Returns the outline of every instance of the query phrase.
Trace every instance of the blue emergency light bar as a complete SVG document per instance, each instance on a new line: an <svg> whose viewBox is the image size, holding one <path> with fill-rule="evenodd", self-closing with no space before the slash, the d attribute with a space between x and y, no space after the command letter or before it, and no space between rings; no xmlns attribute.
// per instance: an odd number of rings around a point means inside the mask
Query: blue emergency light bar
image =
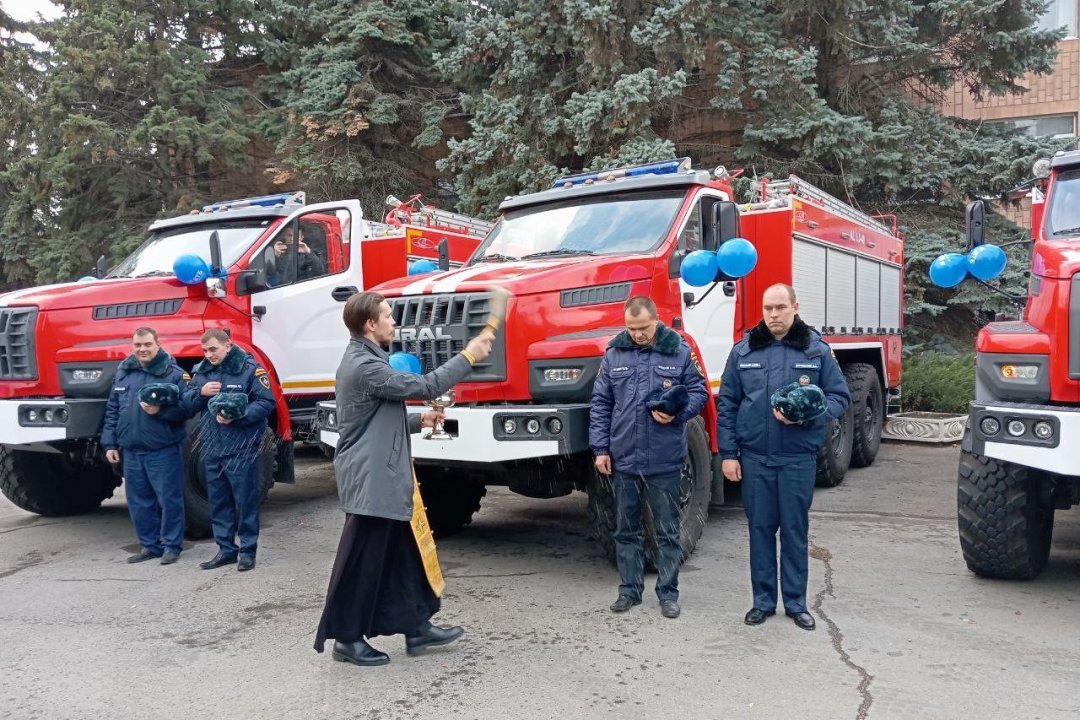
<svg viewBox="0 0 1080 720"><path fill-rule="evenodd" d="M648 175L663 175L690 172L691 168L691 158L685 157L676 160L656 162L623 168L570 175L557 180L552 184L552 188L569 187L603 181L612 181L618 179Z"/></svg>
<svg viewBox="0 0 1080 720"><path fill-rule="evenodd" d="M249 207L283 207L289 205L303 206L306 200L304 191L292 192L227 201L204 206L201 212L214 212Z"/></svg>

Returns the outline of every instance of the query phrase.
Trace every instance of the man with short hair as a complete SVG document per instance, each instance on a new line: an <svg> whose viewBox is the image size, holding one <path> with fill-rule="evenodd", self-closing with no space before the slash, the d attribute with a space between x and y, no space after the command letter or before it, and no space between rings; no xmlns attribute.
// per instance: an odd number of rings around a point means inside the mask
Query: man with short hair
<svg viewBox="0 0 1080 720"><path fill-rule="evenodd" d="M250 354L231 342L230 334L216 327L205 332L201 339L205 359L194 367L192 380L184 396L185 403L192 413L201 412L200 441L204 461L213 535L219 550L214 557L200 564L203 569L213 569L235 563L241 572L255 568L259 530L260 468L259 456L267 431L267 419L276 407L267 372Z"/></svg>
<svg viewBox="0 0 1080 720"><path fill-rule="evenodd" d="M679 497L681 473L686 459L686 423L699 414L709 396L704 375L685 339L659 322L656 304L646 296L631 297L624 305L625 329L608 344L595 383L590 409L590 441L598 473L613 476L618 525L614 536L620 583L617 600L609 608L616 613L625 612L640 603L645 579L641 496L645 492L653 516L658 555L656 591L664 618L678 618L678 572L682 554Z"/></svg>
<svg viewBox="0 0 1080 720"><path fill-rule="evenodd" d="M802 629L813 630L816 624L805 603L808 578L808 515L815 483L817 454L823 444L827 422L843 414L851 401L846 381L827 343L797 315L799 305L791 285L778 284L768 287L763 295L763 319L732 349L723 375L718 401L718 441L724 477L733 482L742 482L742 499L748 520L753 607L745 614L745 624L758 625L774 614L777 603L776 534L780 532L782 596L786 613ZM788 394L791 387L813 388L819 397L824 394L819 416L796 422L774 408L773 397Z"/></svg>
<svg viewBox="0 0 1080 720"><path fill-rule="evenodd" d="M442 607L426 571L410 521L414 512L414 479L410 448L410 435L443 419L442 411L408 413L405 400L432 400L468 376L474 364L490 355L493 336L487 329L441 366L424 375L398 371L391 367L385 348L393 342L395 323L389 303L378 293L365 292L353 295L346 303L342 316L351 336L336 376L336 400L339 434L334 466L341 505L346 517L313 649L321 653L327 639L333 639L333 659L366 667L387 664L390 656L372 647L367 640L380 635L404 634L409 656L456 641L464 632L461 627L439 627L429 621Z"/></svg>
<svg viewBox="0 0 1080 720"><path fill-rule="evenodd" d="M122 468L129 513L141 547L140 551L126 559L131 564L157 558L165 565L174 563L180 556L185 526L183 489L185 480L182 444L185 437L185 423L189 416L179 401L181 390L190 378L159 345L156 331L149 327L141 327L134 331L132 342L133 353L121 363L115 375L105 411L101 440L107 461Z"/></svg>

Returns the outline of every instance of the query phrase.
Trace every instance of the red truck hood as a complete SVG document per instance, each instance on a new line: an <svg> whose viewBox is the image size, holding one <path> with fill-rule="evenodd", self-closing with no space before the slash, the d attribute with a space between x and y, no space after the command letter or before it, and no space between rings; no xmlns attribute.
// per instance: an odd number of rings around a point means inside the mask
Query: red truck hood
<svg viewBox="0 0 1080 720"><path fill-rule="evenodd" d="M152 299L163 300L188 297L192 290L174 278L154 277L155 278L119 279L55 284L14 291L0 295L0 306L37 306L43 310L63 310Z"/></svg>
<svg viewBox="0 0 1080 720"><path fill-rule="evenodd" d="M479 291L495 286L501 287L518 296L528 294L552 292L575 288L649 279L654 260L648 257L605 256L591 257L579 257L540 259L518 262L482 263L445 272L418 277L405 277L386 282L373 289L391 296Z"/></svg>
<svg viewBox="0 0 1080 720"><path fill-rule="evenodd" d="M1055 240L1035 242L1033 250L1034 254L1032 262L1032 269L1035 274L1050 278L1070 278L1080 270L1080 240Z"/></svg>

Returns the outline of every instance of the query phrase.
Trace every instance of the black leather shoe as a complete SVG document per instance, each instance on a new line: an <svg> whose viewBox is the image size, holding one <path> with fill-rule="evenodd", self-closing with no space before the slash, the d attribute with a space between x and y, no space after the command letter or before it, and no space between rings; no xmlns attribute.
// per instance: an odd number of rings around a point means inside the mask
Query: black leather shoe
<svg viewBox="0 0 1080 720"><path fill-rule="evenodd" d="M179 558L179 553L174 552L170 551L166 551L161 557L161 560L160 564L165 565L169 565L175 563Z"/></svg>
<svg viewBox="0 0 1080 720"><path fill-rule="evenodd" d="M126 562L131 564L138 563L162 557L162 554L156 554L144 548L142 548L139 553L132 555L127 558Z"/></svg>
<svg viewBox="0 0 1080 720"><path fill-rule="evenodd" d="M786 616L790 617L794 621L795 625L804 630L811 631L815 630L816 624L814 617L808 612L802 612L792 613L788 612Z"/></svg>
<svg viewBox="0 0 1080 720"><path fill-rule="evenodd" d="M627 612L631 607L641 604L641 599L634 599L629 596L623 595L619 595L616 601L610 606L610 610L615 613L620 613Z"/></svg>
<svg viewBox="0 0 1080 720"><path fill-rule="evenodd" d="M747 612L744 618L745 625L759 625L765 622L768 617L775 615L775 611L764 611L757 608L753 608Z"/></svg>
<svg viewBox="0 0 1080 720"><path fill-rule="evenodd" d="M378 666L388 664L390 660L387 654L377 650L362 639L351 643L334 642L332 653L333 659L342 662L349 662L359 666Z"/></svg>
<svg viewBox="0 0 1080 720"><path fill-rule="evenodd" d="M464 632L463 628L458 626L446 627L433 626L430 622L426 622L421 626L419 635L406 638L407 654L415 655L427 648L446 645L452 643L462 636Z"/></svg>
<svg viewBox="0 0 1080 720"><path fill-rule="evenodd" d="M680 606L678 604L676 600L666 600L661 602L661 613L663 617L671 619L678 618L681 612Z"/></svg>
<svg viewBox="0 0 1080 720"><path fill-rule="evenodd" d="M242 555L244 554L238 556L237 571L246 571L254 569L255 565L255 557L251 555Z"/></svg>
<svg viewBox="0 0 1080 720"><path fill-rule="evenodd" d="M237 557L226 553L220 550L214 557L207 561L200 563L200 567L205 570L215 569L223 566L232 564L237 562Z"/></svg>

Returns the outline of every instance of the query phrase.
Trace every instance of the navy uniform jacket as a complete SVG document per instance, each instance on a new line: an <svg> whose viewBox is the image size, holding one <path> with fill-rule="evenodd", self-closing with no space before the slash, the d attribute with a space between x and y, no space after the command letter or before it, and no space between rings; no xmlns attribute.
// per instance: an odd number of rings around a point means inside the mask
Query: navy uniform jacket
<svg viewBox="0 0 1080 720"><path fill-rule="evenodd" d="M139 391L146 385L158 383L174 383L182 393L189 378L166 351L160 349L145 369L134 355L128 357L119 365L106 406L100 445L105 449L155 450L182 442L185 436L185 422L190 416L183 404L163 406L156 415L150 415L141 408L139 401Z"/></svg>
<svg viewBox="0 0 1080 720"><path fill-rule="evenodd" d="M681 471L686 453L686 422L700 413L709 395L703 374L688 345L678 333L658 324L655 340L651 346L641 347L634 343L626 330L614 337L605 352L594 387L590 411L590 445L595 455L610 455L614 470L646 476ZM669 424L656 423L646 406L647 401L655 398L666 389L679 384L684 385L690 395L687 407Z"/></svg>
<svg viewBox="0 0 1080 720"><path fill-rule="evenodd" d="M184 403L192 414L201 412L201 441L206 455L220 457L252 452L258 449L270 414L275 410L275 402L266 370L256 363L252 356L234 344L220 365L215 366L205 359L193 367L193 377L184 395ZM210 398L199 394L204 384L215 381L221 382L221 393L246 393L249 403L245 416L228 424L221 424L207 408Z"/></svg>
<svg viewBox="0 0 1080 720"><path fill-rule="evenodd" d="M718 401L718 443L722 459L732 459L745 452L772 459L818 453L824 442L824 432L827 422L843 414L850 403L850 395L846 381L830 349L817 332L797 317L783 341L776 340L763 321L749 331L730 353L723 376ZM824 415L808 423L785 425L774 418L770 400L773 391L793 382L818 385L825 394L828 410Z"/></svg>

